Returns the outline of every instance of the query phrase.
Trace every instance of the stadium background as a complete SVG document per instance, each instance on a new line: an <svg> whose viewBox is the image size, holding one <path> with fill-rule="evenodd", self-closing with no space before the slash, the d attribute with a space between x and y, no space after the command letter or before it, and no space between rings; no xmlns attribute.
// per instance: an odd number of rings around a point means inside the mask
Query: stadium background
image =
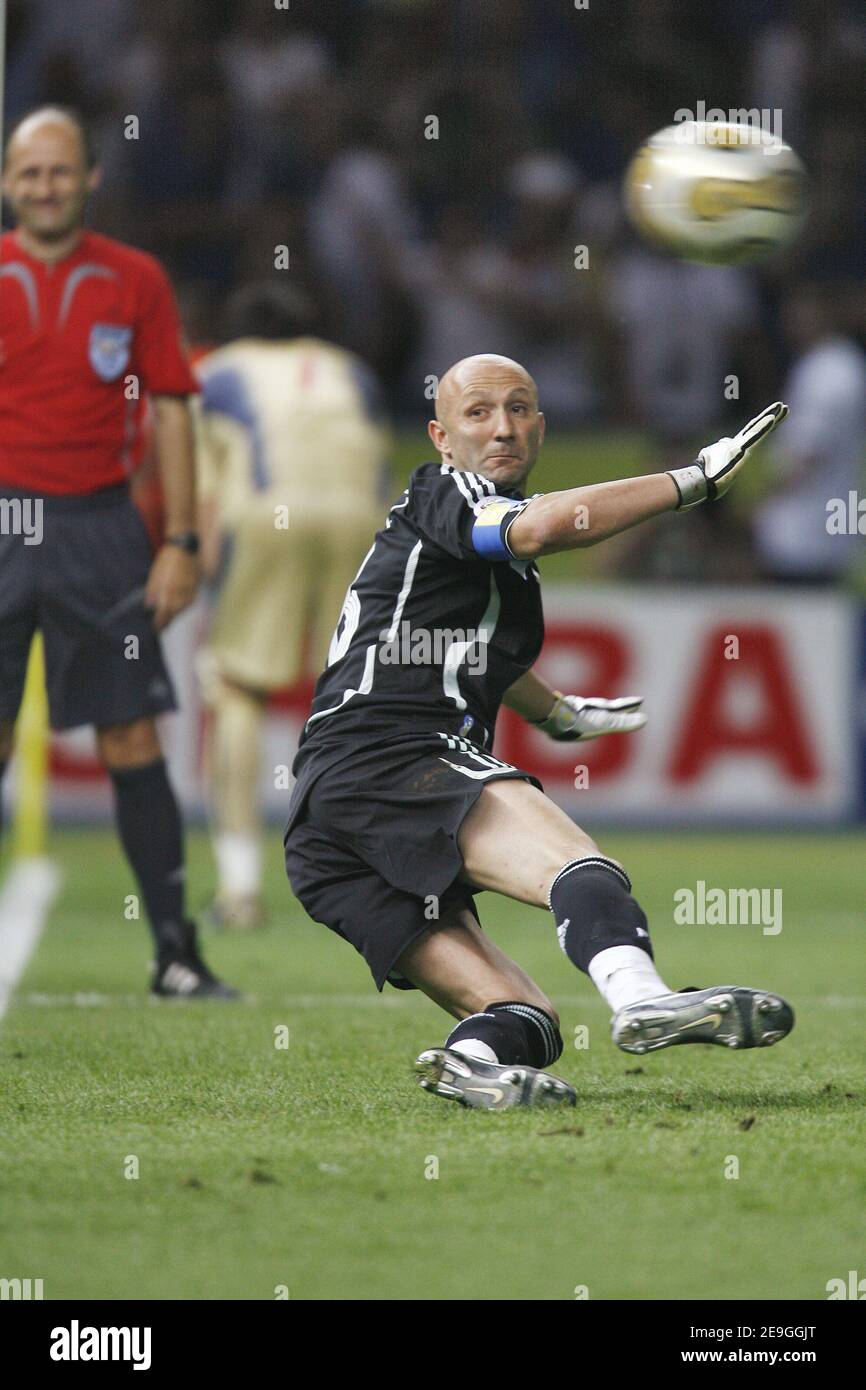
<svg viewBox="0 0 866 1390"><path fill-rule="evenodd" d="M536 374L550 431L532 486L544 490L673 465L780 394L795 352L785 330L785 304L804 279L830 288L839 333L866 341L864 25L855 5L734 4L707 15L659 0L578 13L567 1L344 0L338 5L227 4L11 0L6 119L43 100L75 104L92 122L106 177L91 206L91 225L156 253L171 271L193 349L220 341L222 305L235 284L284 275L309 289L320 309L322 334L357 351L378 371L396 427L393 466L398 482L430 453L424 434L432 382L456 358L484 348L517 357ZM638 539L544 562L550 635L542 666L564 688L607 694L643 690L652 719L639 744L615 739L577 763L504 716L499 753L541 763L550 792L577 811L589 788L595 821L846 821L863 812L864 548L839 567L838 583L810 597L748 589L768 578L750 520L773 473L765 462L719 507L642 528ZM641 248L623 220L619 187L628 158L646 135L698 104L764 109L804 158L812 178L812 216L797 246L755 270L685 266ZM173 628L167 643L185 710L165 728L173 774L189 810L201 812L199 707L191 657L207 626L206 600ZM53 741L53 813L58 819L106 816L109 795L91 755L89 730ZM289 762L309 695L309 684L274 702L268 730L262 792L275 822L286 806L271 769ZM715 661L719 637L733 632L744 640L738 664ZM274 270L275 247L289 247L289 270ZM577 247L588 248L589 268L575 269Z"/></svg>

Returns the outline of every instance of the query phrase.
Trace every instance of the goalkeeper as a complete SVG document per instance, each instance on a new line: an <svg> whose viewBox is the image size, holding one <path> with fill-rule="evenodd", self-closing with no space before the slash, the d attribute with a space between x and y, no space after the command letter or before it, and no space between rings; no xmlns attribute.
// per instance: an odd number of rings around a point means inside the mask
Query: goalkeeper
<svg viewBox="0 0 866 1390"><path fill-rule="evenodd" d="M287 870L295 893L310 915L352 943L366 959L377 985L420 989L456 1019L444 1045L423 1051L415 1064L422 1086L434 1093L482 1109L576 1101L573 1088L547 1070L563 1051L558 1016L540 988L483 933L473 895L485 889L552 913L560 946L576 967L589 975L612 1011L612 1039L627 1052L642 1053L690 1041L743 1048L773 1044L793 1027L793 1011L777 994L734 984L674 993L656 970L646 917L633 896L628 872L545 795L536 777L490 754L498 709L503 702L556 739L584 739L637 730L646 722L638 699L587 699L554 691L531 670L543 643L543 625L537 557L593 544L666 511L687 509L724 495L754 448L788 413L780 402L768 407L737 435L708 446L688 468L526 498L522 491L545 435L534 381L520 364L493 354L456 363L441 381L429 435L442 460L416 468L350 586L294 764L296 778L285 841ZM462 634L445 650L426 639L437 630ZM395 661L395 639L408 630L413 637Z"/></svg>

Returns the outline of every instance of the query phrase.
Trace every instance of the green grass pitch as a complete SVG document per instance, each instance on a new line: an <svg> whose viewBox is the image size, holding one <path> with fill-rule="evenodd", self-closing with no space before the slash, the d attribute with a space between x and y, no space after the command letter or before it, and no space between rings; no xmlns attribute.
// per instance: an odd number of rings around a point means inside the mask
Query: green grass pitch
<svg viewBox="0 0 866 1390"><path fill-rule="evenodd" d="M0 1276L44 1279L45 1298L273 1299L283 1285L292 1299L573 1299L583 1286L591 1299L825 1299L827 1280L866 1269L866 1089L862 1065L866 967L862 937L862 839L858 836L604 836L605 847L625 862L652 923L658 963L672 987L736 981L773 987L792 999L799 1021L790 1039L763 1053L686 1046L645 1058L629 1057L609 1043L607 1009L559 951L548 915L483 893L479 900L486 929L550 992L561 1010L566 1049L557 1069L578 1088L577 1109L493 1114L465 1110L420 1092L410 1072L415 1053L444 1039L445 1016L418 995L389 991L380 999L352 949L306 919L284 882L277 836L269 853L270 927L261 933L207 937L212 964L252 997L238 1006L150 1002L145 991L145 925L123 920L123 899L132 889L119 851L108 832L56 833L54 846L66 876L61 898L0 1029ZM783 930L773 937L752 926L675 926L672 892L700 878L713 885L782 887ZM190 836L191 903L205 903L212 870L203 836ZM578 1026L588 1027L589 1048L574 1047ZM282 1026L288 1027L288 1049L274 1047Z"/></svg>

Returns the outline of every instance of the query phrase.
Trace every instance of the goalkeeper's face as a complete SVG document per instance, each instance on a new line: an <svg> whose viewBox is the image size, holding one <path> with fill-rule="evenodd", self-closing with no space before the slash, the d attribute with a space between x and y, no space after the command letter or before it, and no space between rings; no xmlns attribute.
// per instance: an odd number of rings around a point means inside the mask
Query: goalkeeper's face
<svg viewBox="0 0 866 1390"><path fill-rule="evenodd" d="M442 378L437 395L437 418L428 425L429 436L445 461L459 469L479 473L500 488L520 488L534 465L544 436L544 418L539 409L535 383L522 366L504 357L484 355L468 358L458 363Z"/></svg>

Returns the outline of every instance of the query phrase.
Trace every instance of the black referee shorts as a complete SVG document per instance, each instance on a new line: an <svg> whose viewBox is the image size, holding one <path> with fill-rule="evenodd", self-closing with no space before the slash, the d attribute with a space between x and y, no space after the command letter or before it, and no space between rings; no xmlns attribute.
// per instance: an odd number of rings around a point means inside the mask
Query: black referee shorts
<svg viewBox="0 0 866 1390"><path fill-rule="evenodd" d="M0 484L0 720L14 720L20 707L30 643L37 628L42 633L51 724L54 729L125 723L176 708L173 690L143 593L153 556L145 527L124 483L89 495L35 497ZM21 533L20 518L28 525L29 535Z"/></svg>
<svg viewBox="0 0 866 1390"><path fill-rule="evenodd" d="M522 779L542 788L534 776L493 757L457 736L425 734L359 750L323 771L309 786L309 778L299 778L285 839L286 869L294 893L311 917L351 943L367 962L379 991L388 982L402 989L415 987L393 973L396 960L415 938L428 929L452 907L467 907L478 917L472 892L457 879L464 863L456 840L460 825L489 780Z"/></svg>

